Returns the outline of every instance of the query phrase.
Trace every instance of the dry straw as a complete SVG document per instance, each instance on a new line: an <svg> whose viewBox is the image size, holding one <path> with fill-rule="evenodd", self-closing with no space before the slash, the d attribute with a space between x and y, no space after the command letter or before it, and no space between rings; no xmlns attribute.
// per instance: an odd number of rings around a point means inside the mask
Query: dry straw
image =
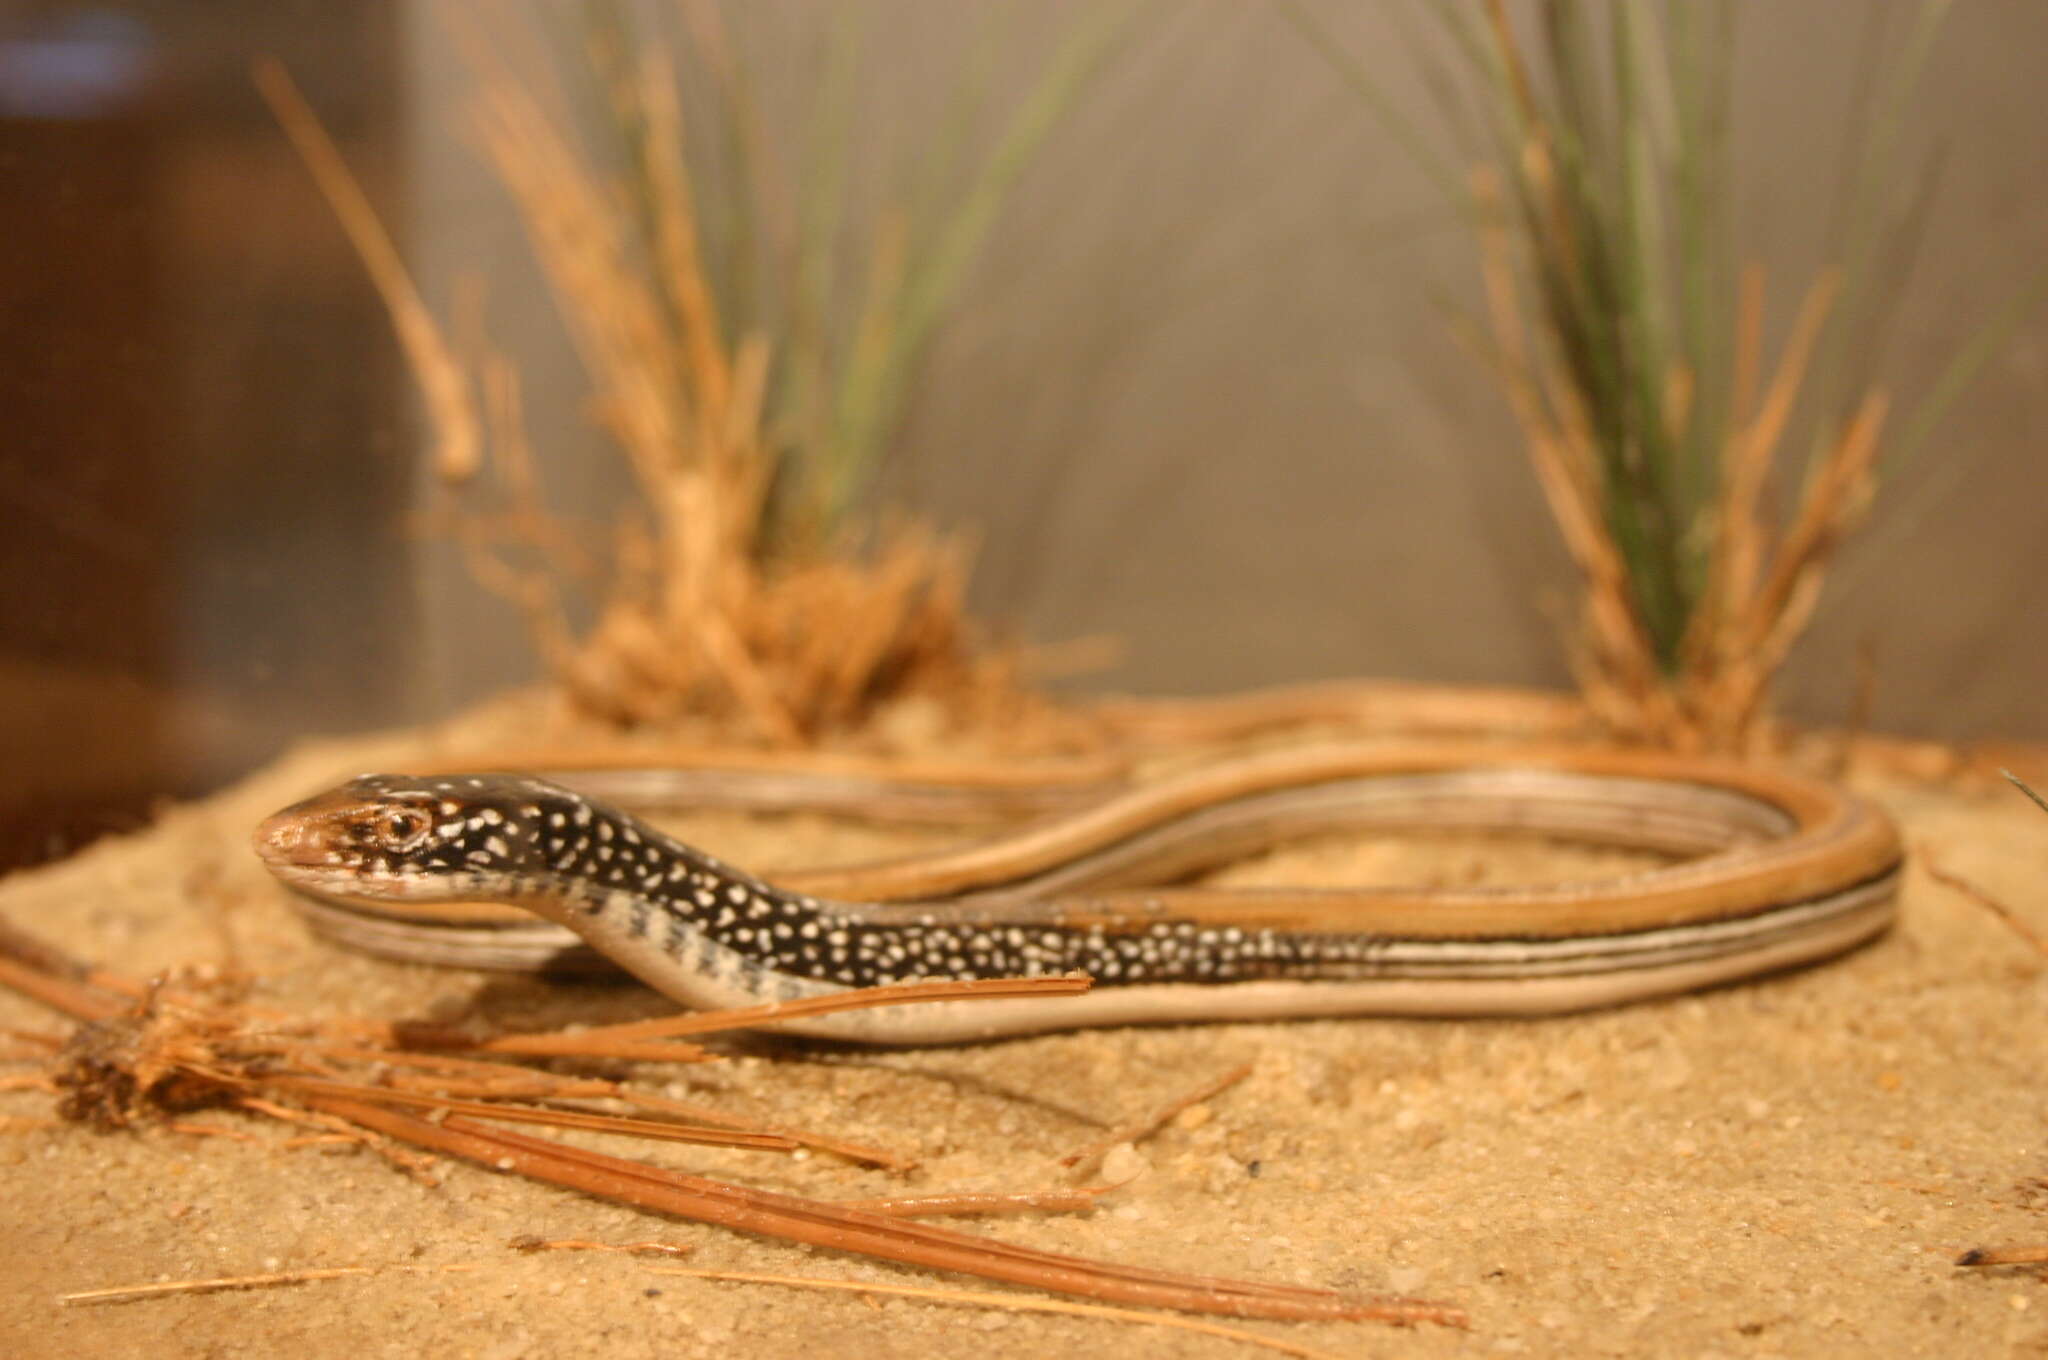
<svg viewBox="0 0 2048 1360"><path fill-rule="evenodd" d="M1036 81L999 126L985 157L910 213L885 208L879 221L853 231L841 196L814 188L844 180L846 148L828 143L795 192L777 179L739 44L711 0L678 0L669 9L593 3L552 60L585 78L611 135L584 135L543 72L519 71L467 10L444 11L477 82L473 128L486 158L513 200L591 384L595 414L629 470L634 496L607 552L586 549L550 505L523 423L520 380L507 358L486 348L466 357L447 341L340 155L280 65L260 61L255 79L362 255L425 391L438 445L434 464L458 509L449 522L475 578L519 608L547 670L577 712L621 725L658 724L689 715L731 720L767 743L800 746L903 695L931 695L959 720L996 730L1039 708L1020 682L1019 658L980 639L965 620L966 546L910 521L861 520L863 492L898 429L923 356L1017 177L1129 28L1126 7L1101 6L1069 25ZM855 34L834 35L820 120L843 129L853 117L845 79ZM963 141L979 96L941 131L951 145ZM857 269L842 259L854 237L867 241ZM685 110L683 89L712 92Z"/></svg>
<svg viewBox="0 0 2048 1360"><path fill-rule="evenodd" d="M146 986L75 962L48 945L0 921L0 984L83 1023L49 1065L67 1118L116 1127L156 1123L175 1131L247 1134L180 1116L222 1106L321 1130L306 1146L342 1139L380 1154L424 1185L438 1184L432 1153L673 1216L779 1239L1104 1301L1239 1317L1463 1325L1460 1309L1419 1300L1357 1298L1326 1289L1211 1277L1090 1260L915 1221L910 1215L1015 1209L1001 1195L942 1196L870 1207L755 1189L500 1126L546 1122L575 1133L716 1143L775 1154L802 1144L829 1149L837 1140L774 1127L717 1128L579 1107L593 1097L667 1115L674 1106L629 1084L565 1075L521 1064L417 1051L407 1028L354 1018L319 1019L272 1012L227 1000L168 975ZM837 1009L1084 991L1086 978L1040 978L851 991L815 1003ZM545 1051L641 1061L636 1042L650 1034L730 1030L774 1019L758 1010L701 1014L577 1034ZM195 1282L194 1288L256 1287L273 1279ZM470 1037L472 1053L499 1048L486 1037ZM842 1155L876 1161L841 1142Z"/></svg>
<svg viewBox="0 0 2048 1360"><path fill-rule="evenodd" d="M1729 215L1736 4L1729 0L1659 4L1487 0L1483 6L1428 4L1410 54L1458 155L1479 167L1464 177L1319 19L1297 5L1292 17L1476 231L1487 317L1461 331L1506 391L1538 482L1583 583L1569 650L1584 698L1615 734L1681 749L1747 750L1770 739L1770 685L1818 607L1825 578L1874 497L1893 404L1874 374L1930 194L1931 175L1900 169L1902 122L1948 4L1929 0L1888 32L1889 10L1866 11L1865 67L1849 122L1862 130L1846 152L1828 266L1805 288L1774 358L1766 354L1766 273L1754 263L1737 270ZM1955 355L1890 446L1905 460L2048 287L2047 270L2030 281Z"/></svg>

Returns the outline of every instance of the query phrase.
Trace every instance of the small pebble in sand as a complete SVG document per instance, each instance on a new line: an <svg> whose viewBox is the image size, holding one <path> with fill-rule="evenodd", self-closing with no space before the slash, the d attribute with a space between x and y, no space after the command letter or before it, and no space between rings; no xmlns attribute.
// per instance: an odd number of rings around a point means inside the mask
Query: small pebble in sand
<svg viewBox="0 0 2048 1360"><path fill-rule="evenodd" d="M1241 1186L1246 1178L1243 1165L1221 1151L1205 1156L1191 1154L1184 1156L1174 1164L1174 1173L1181 1178L1197 1181L1206 1193L1220 1194Z"/></svg>
<svg viewBox="0 0 2048 1360"><path fill-rule="evenodd" d="M1276 1234L1249 1243L1246 1252L1247 1261L1254 1269L1269 1272L1277 1269L1285 1259L1293 1254L1293 1243L1291 1237Z"/></svg>
<svg viewBox="0 0 2048 1360"><path fill-rule="evenodd" d="M1674 1092L1682 1089L1692 1080L1693 1072L1691 1064L1682 1054L1673 1052L1665 1054L1649 1068L1647 1078L1652 1088L1667 1092Z"/></svg>
<svg viewBox="0 0 2048 1360"><path fill-rule="evenodd" d="M1151 1170L1151 1164L1130 1142L1118 1143L1105 1154L1101 1165L1102 1179L1113 1184L1120 1184L1137 1179Z"/></svg>

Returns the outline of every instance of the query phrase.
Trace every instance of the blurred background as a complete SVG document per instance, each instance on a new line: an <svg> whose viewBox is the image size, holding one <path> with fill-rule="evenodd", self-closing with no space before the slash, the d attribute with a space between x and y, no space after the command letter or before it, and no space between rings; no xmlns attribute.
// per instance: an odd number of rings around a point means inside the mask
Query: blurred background
<svg viewBox="0 0 2048 1360"><path fill-rule="evenodd" d="M426 721L536 673L516 615L479 589L422 521L431 490L420 396L358 258L250 79L255 58L281 60L349 161L437 314L470 309L523 374L530 437L564 508L602 517L623 491L623 472L590 420L589 389L511 202L476 148L473 78L434 0L12 3L0 9L0 865L31 861L254 767L297 736ZM1037 643L1108 636L1117 659L1075 683L1139 693L1197 693L1323 676L1564 685L1559 629L1574 583L1501 393L1446 321L1479 293L1471 235L1326 60L1272 7L1188 0L1151 6L1020 178L930 353L875 496L977 536L973 609L1007 634ZM1886 481L1872 521L1843 557L1781 697L1792 716L1837 723L1868 673L1875 728L1919 736L2048 738L2048 311L2027 316L1917 460ZM2040 264L2048 233L2048 10L2032 0L1958 0L1932 51L1904 151L1940 167L1881 373L1902 394L1918 390ZM1733 212L1743 254L1771 271L1773 348L1824 245L1858 69L1855 16L1882 3L1786 0L1743 10L1736 61ZM866 35L844 129L855 193L917 149L994 4L933 0L757 1L725 8L759 92L768 138L796 136L835 25L856 21ZM1415 120L1431 108L1391 7L1309 4ZM1020 92L1087 3L1012 4L991 86ZM573 5L493 5L508 50L543 67Z"/></svg>

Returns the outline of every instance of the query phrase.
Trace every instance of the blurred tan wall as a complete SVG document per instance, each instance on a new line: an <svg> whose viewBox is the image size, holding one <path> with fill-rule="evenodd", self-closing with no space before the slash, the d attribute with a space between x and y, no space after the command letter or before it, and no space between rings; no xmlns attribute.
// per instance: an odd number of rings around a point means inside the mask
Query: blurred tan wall
<svg viewBox="0 0 2048 1360"><path fill-rule="evenodd" d="M1487 682L1563 682L1555 622L1572 584L1498 393L1451 338L1443 308L1474 303L1471 243L1356 99L1271 6L1194 0L1153 6L1144 35L1061 129L1016 196L925 375L888 495L982 538L975 605L1033 641L1115 634L1125 650L1100 685L1180 692L1350 674ZM1889 484L1870 533L1849 553L1792 671L1788 707L1818 721L1846 713L1860 648L1876 655L1878 724L1912 733L2048 737L2048 311L2039 311L1950 419L1926 457ZM1887 371L1908 408L1952 351L2043 262L2048 235L2048 8L2030 0L1961 0L1942 34L1908 139L1909 158L1938 152L1943 171ZM615 479L582 411L583 387L508 209L459 133L466 77L425 0L412 16L413 253L432 296L446 303L465 273L487 278L494 336L525 364L537 440L574 502L600 508ZM1800 0L1745 7L1738 75L1738 206L1745 252L1771 270L1773 343L1818 257L1840 156L1863 4ZM858 146L878 166L909 144L945 92L981 5L873 0ZM527 665L514 623L443 562L424 579L421 685L430 703L457 703ZM799 107L829 7L790 1L738 9L771 110ZM1431 113L1387 5L1316 5L1418 121ZM1025 6L1000 84L1015 93L1079 4Z"/></svg>

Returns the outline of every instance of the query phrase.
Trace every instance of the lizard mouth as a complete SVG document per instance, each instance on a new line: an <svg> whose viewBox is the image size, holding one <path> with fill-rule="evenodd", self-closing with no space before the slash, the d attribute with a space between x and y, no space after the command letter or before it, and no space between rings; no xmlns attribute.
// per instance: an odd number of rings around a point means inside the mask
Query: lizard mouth
<svg viewBox="0 0 2048 1360"><path fill-rule="evenodd" d="M400 896L421 877L395 871L337 843L336 827L326 818L309 814L302 804L271 816L259 824L252 835L252 848L274 875L293 886L344 895Z"/></svg>
<svg viewBox="0 0 2048 1360"><path fill-rule="evenodd" d="M289 809L264 819L253 832L253 848L269 867L277 871L325 866L338 866L341 857L330 848L318 843L307 820Z"/></svg>
<svg viewBox="0 0 2048 1360"><path fill-rule="evenodd" d="M347 899L363 903L433 901L445 900L452 886L448 879L431 875L340 863L305 863L265 859L274 876L292 888L324 897Z"/></svg>

